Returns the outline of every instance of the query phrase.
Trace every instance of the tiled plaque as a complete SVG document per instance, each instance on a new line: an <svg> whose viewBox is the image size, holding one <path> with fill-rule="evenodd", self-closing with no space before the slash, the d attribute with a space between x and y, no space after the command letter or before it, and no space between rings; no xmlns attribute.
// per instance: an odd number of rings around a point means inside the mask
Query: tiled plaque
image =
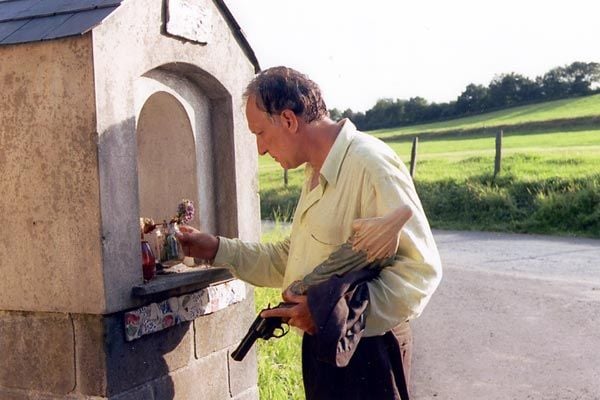
<svg viewBox="0 0 600 400"><path fill-rule="evenodd" d="M142 336L160 331L185 321L190 321L207 314L220 310L245 299L246 295L245 284L239 280L234 280L200 290L196 292L177 297L173 297L161 302L148 305L125 313L124 318L126 341L136 340Z"/></svg>

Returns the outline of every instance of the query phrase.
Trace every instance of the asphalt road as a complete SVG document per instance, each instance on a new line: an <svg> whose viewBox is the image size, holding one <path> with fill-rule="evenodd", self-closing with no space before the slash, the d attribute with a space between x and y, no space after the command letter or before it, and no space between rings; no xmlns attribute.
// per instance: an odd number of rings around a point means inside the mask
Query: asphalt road
<svg viewBox="0 0 600 400"><path fill-rule="evenodd" d="M483 399L600 400L600 240L563 238L549 236L468 232L434 231L444 266L444 277L436 293L420 318L413 322L414 348L412 379L412 398L418 400L432 399L455 400Z"/></svg>

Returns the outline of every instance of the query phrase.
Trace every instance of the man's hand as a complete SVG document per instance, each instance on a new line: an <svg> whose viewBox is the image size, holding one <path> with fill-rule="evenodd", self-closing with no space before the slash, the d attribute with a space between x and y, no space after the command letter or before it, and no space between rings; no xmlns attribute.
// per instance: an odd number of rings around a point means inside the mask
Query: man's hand
<svg viewBox="0 0 600 400"><path fill-rule="evenodd" d="M201 232L198 230L189 226L183 225L179 227L180 233L176 233L176 239L181 243L184 254L188 256L208 260L212 260L215 258L219 245L219 241L217 237L207 233Z"/></svg>
<svg viewBox="0 0 600 400"><path fill-rule="evenodd" d="M305 332L311 335L316 333L316 327L313 320L307 303L307 299L306 295L296 295L289 290L286 289L282 296L284 301L290 303L296 303L296 305L289 307L272 309L263 311L260 315L264 318L271 317L281 317L287 320L288 325L296 327Z"/></svg>

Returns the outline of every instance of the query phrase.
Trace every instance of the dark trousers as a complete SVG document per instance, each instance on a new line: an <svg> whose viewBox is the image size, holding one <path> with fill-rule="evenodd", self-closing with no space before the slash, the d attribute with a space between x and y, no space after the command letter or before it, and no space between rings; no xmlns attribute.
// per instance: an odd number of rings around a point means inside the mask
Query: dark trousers
<svg viewBox="0 0 600 400"><path fill-rule="evenodd" d="M407 399L410 373L412 344L412 333L408 322L399 325L382 336L370 337L361 339L350 362L346 367L340 368L317 359L313 356L314 338L306 333L303 338L302 353L302 361L304 385L307 400L403 400Z"/></svg>

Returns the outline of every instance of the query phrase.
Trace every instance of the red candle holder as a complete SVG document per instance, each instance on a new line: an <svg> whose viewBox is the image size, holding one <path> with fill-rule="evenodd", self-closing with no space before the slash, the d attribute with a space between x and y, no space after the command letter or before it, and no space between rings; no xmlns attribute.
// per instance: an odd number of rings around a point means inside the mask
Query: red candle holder
<svg viewBox="0 0 600 400"><path fill-rule="evenodd" d="M141 241L142 257L142 261L143 277L144 281L149 281L155 278L156 274L156 260L154 255L148 242L146 241Z"/></svg>

